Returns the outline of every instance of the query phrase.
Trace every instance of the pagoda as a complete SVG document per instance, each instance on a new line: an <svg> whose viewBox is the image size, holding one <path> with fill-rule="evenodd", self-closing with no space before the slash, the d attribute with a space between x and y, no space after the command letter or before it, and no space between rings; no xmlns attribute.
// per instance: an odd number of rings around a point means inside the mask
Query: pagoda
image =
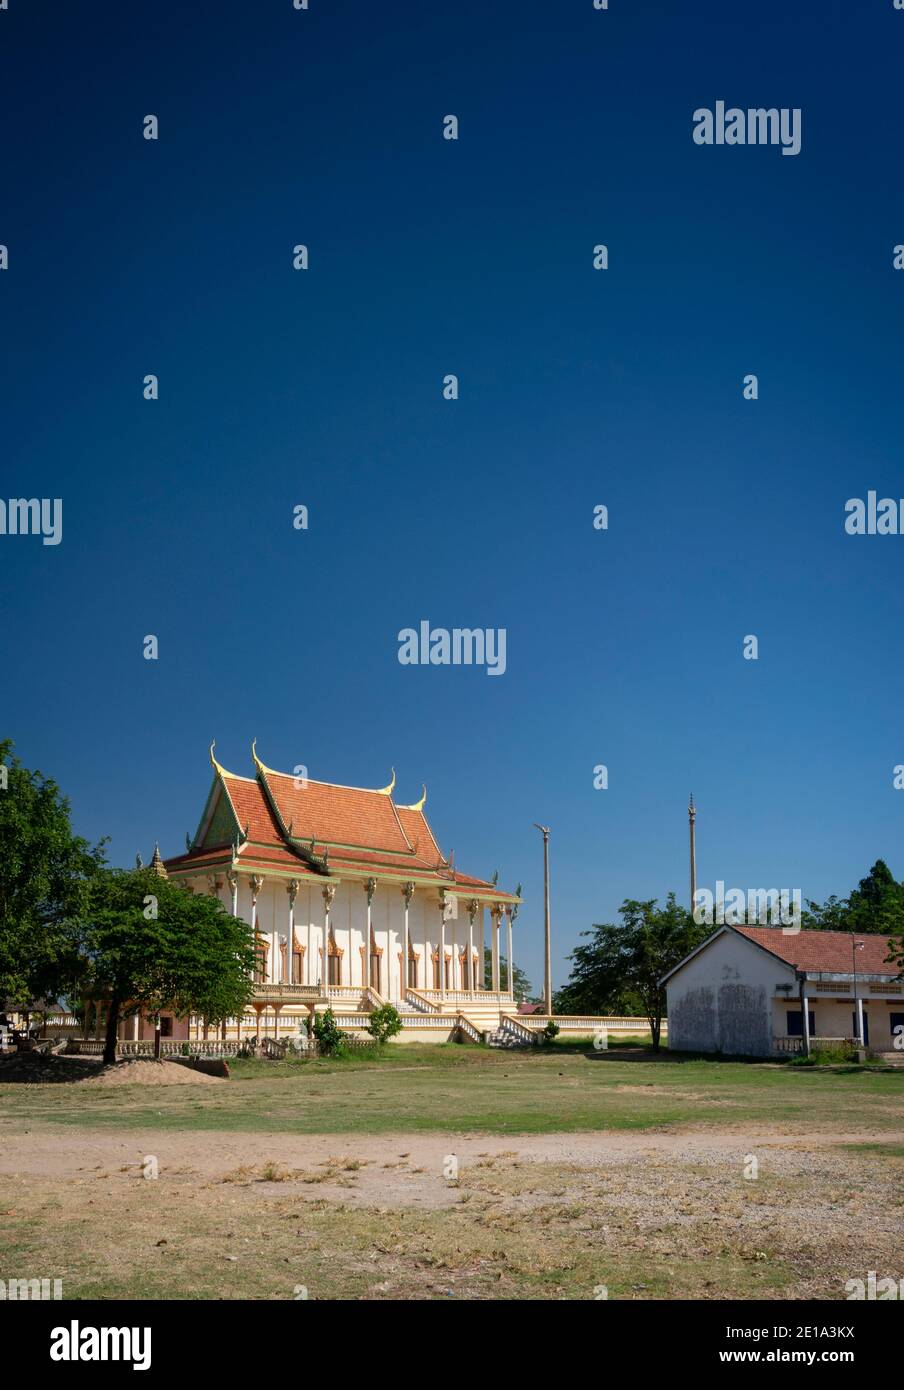
<svg viewBox="0 0 904 1390"><path fill-rule="evenodd" d="M331 1007L342 1029L364 1030L369 1012L389 1001L404 1019L401 1040L448 1040L451 1035L479 1040L515 1013L511 941L521 893L502 891L497 882L464 873L442 852L425 814L426 790L415 804L401 805L394 800L395 771L388 785L376 790L344 786L275 771L260 760L252 743L253 777L226 771L210 746L213 780L198 828L183 854L165 860L165 873L196 891L208 892L252 926L258 947L254 994L246 1016L221 1027L221 1038L285 1036L317 1012ZM485 988L483 964L488 935L491 965L489 986ZM202 1020L189 1022L190 1036L208 1036ZM500 988L502 953L507 961L506 988Z"/></svg>

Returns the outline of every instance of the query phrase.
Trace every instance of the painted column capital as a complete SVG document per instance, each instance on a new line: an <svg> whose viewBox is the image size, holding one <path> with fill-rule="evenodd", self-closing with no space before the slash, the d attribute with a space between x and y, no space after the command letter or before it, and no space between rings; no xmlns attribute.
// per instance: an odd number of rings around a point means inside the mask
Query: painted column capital
<svg viewBox="0 0 904 1390"><path fill-rule="evenodd" d="M467 911L470 923L473 923L479 909L479 901L475 898L470 898L467 903Z"/></svg>
<svg viewBox="0 0 904 1390"><path fill-rule="evenodd" d="M336 884L329 883L323 886L322 890L322 896L326 911L330 911L336 892Z"/></svg>
<svg viewBox="0 0 904 1390"><path fill-rule="evenodd" d="M411 881L406 881L401 886L401 890L404 900L406 909L409 905L415 889L415 884Z"/></svg>
<svg viewBox="0 0 904 1390"><path fill-rule="evenodd" d="M256 900L264 884L264 877L260 874L255 873L250 876L250 880L253 898Z"/></svg>
<svg viewBox="0 0 904 1390"><path fill-rule="evenodd" d="M289 897L290 902L290 906L294 906L297 895L300 885L298 879L292 879L286 886L286 891Z"/></svg>
<svg viewBox="0 0 904 1390"><path fill-rule="evenodd" d="M377 886L377 881L374 877L370 877L365 882L363 886L367 896L368 907L371 903Z"/></svg>

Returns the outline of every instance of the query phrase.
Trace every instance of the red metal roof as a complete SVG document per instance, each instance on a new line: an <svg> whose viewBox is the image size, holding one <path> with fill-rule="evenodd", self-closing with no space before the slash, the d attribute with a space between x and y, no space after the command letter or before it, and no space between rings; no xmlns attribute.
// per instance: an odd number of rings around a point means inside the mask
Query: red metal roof
<svg viewBox="0 0 904 1390"><path fill-rule="evenodd" d="M802 930L796 934L784 932L781 928L737 926L732 929L765 948L799 970L846 975L850 976L852 969L852 936L849 932ZM899 968L887 962L891 940L888 936L868 934L854 934L854 941L863 945L855 951L855 966L857 974L873 974L896 975Z"/></svg>

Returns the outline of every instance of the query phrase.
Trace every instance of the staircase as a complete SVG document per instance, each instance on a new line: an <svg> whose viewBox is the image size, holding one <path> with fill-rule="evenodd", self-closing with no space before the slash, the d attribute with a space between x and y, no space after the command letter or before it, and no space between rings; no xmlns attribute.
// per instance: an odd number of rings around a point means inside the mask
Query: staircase
<svg viewBox="0 0 904 1390"><path fill-rule="evenodd" d="M508 1016L503 1016L498 1027L490 1033L488 1038L489 1046L497 1048L525 1048L539 1045L539 1036L537 1032L527 1027L515 1018Z"/></svg>

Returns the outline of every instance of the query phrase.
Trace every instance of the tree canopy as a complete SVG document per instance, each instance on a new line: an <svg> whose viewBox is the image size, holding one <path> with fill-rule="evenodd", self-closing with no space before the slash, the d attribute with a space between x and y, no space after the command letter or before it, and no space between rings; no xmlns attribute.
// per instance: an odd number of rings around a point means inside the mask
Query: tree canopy
<svg viewBox="0 0 904 1390"><path fill-rule="evenodd" d="M73 967L73 935L70 926L84 911L90 883L96 879L104 865L104 842L93 847L71 830L69 802L55 782L39 771L28 770L14 755L12 740L0 740L0 1000L13 1006L56 995Z"/></svg>
<svg viewBox="0 0 904 1390"><path fill-rule="evenodd" d="M115 1060L116 1031L120 1019L141 1010L150 1015L169 1010L180 1017L193 1012L214 1025L240 1013L251 994L255 952L251 927L228 912L217 898L190 892L184 885L171 882L147 868L133 871L108 870L91 881L87 908L79 927L77 988L84 997L100 997L109 1000L105 1060Z"/></svg>
<svg viewBox="0 0 904 1390"><path fill-rule="evenodd" d="M901 935L904 931L904 883L897 882L885 861L879 858L846 900L833 895L822 905L808 900L806 908L801 915L801 923L804 928L820 930L836 930L870 934Z"/></svg>
<svg viewBox="0 0 904 1390"><path fill-rule="evenodd" d="M582 934L591 938L587 945L578 946L571 956L571 975L564 988L556 993L554 1004L556 1013L598 1014L602 1013L641 1012L649 1022L654 1049L659 1049L662 1019L666 1011L666 992L659 979L712 932L710 927L694 924L692 914L678 904L672 892L661 909L656 900L626 900L618 911L623 922L598 924Z"/></svg>

